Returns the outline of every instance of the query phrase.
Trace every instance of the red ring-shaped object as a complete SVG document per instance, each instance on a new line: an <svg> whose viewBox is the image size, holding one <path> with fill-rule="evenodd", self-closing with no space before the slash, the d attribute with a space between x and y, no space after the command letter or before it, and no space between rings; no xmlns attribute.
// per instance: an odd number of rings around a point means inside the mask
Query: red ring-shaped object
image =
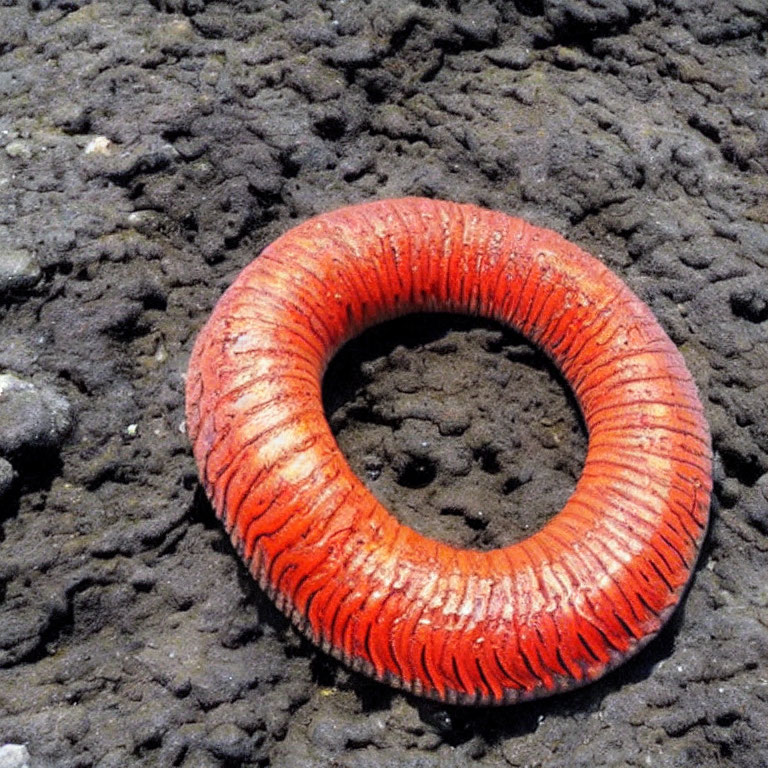
<svg viewBox="0 0 768 768"><path fill-rule="evenodd" d="M499 705L546 695L591 682L633 654L657 633L680 599L690 577L707 524L711 486L711 440L696 390L683 358L646 307L607 267L558 235L503 214L461 204L414 198L356 205L313 218L282 235L239 275L220 301L196 342L187 379L187 424L204 487L233 542L262 588L311 640L358 671L414 693L452 703ZM352 473L328 428L321 400L321 381L328 360L344 341L374 323L410 312L435 310L491 317L518 330L550 356L573 389L588 428L589 444L582 475L564 509L534 535L509 547L486 552L459 549L425 537L396 521Z"/></svg>

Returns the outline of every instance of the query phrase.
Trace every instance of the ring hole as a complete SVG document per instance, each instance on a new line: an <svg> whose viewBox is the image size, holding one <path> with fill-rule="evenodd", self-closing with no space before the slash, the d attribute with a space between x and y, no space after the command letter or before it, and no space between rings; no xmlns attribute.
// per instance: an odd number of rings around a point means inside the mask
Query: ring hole
<svg viewBox="0 0 768 768"><path fill-rule="evenodd" d="M344 346L331 362L322 385L325 413L341 450L356 475L397 519L424 535L458 547L491 550L527 538L558 513L574 489L586 457L587 437L577 405L566 383L546 357L516 333L493 322L453 315L419 313L375 326Z"/></svg>

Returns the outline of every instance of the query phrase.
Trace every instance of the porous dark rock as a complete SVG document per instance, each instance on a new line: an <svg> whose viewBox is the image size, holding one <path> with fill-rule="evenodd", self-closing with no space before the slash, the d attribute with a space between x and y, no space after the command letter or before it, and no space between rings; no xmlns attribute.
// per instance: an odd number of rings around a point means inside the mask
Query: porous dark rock
<svg viewBox="0 0 768 768"><path fill-rule="evenodd" d="M479 766L483 768L645 766L758 768L768 763L768 647L766 573L768 566L768 291L768 126L765 4L756 0L531 0L436 3L181 0L0 2L0 382L0 644L0 740L25 747L31 765L87 768L91 766ZM712 526L686 602L659 637L629 663L590 687L509 710L475 711L422 702L351 673L300 638L253 583L201 493L184 429L184 375L193 340L222 291L262 247L301 219L355 201L423 194L477 203L551 227L598 256L647 302L684 355L701 392L717 455ZM484 323L437 316L380 327L339 355L325 379L326 413L351 466L396 515L421 531L462 546L491 548L523 537L557 512L579 476L587 442L577 409L547 361L511 332Z"/></svg>

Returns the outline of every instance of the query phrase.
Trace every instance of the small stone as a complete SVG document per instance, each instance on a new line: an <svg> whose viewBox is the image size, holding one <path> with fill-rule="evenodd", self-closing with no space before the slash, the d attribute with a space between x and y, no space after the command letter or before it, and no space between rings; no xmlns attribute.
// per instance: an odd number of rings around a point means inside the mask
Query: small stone
<svg viewBox="0 0 768 768"><path fill-rule="evenodd" d="M4 496L11 487L15 474L12 466L8 461L1 457L0 458L0 499Z"/></svg>
<svg viewBox="0 0 768 768"><path fill-rule="evenodd" d="M0 454L10 455L27 449L54 449L60 446L70 431L73 423L72 410L68 401L51 388L40 386L11 374L0 374Z"/></svg>
<svg viewBox="0 0 768 768"><path fill-rule="evenodd" d="M29 768L30 764L30 755L25 745L19 744L5 744L0 747L0 768Z"/></svg>
<svg viewBox="0 0 768 768"><path fill-rule="evenodd" d="M105 136L96 136L88 142L84 150L85 154L97 154L106 156L111 155L114 147L113 142Z"/></svg>
<svg viewBox="0 0 768 768"><path fill-rule="evenodd" d="M5 147L5 151L10 157L28 160L32 157L33 151L32 145L30 142L19 139L9 142Z"/></svg>
<svg viewBox="0 0 768 768"><path fill-rule="evenodd" d="M40 267L32 253L24 249L14 249L5 247L0 243L0 297L12 291L31 287L35 285L40 278L41 272Z"/></svg>

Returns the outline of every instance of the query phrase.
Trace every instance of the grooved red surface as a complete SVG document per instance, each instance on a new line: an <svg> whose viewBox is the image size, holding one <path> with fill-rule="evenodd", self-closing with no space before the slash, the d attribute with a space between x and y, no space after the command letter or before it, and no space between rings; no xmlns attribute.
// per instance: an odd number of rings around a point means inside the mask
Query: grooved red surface
<svg viewBox="0 0 768 768"><path fill-rule="evenodd" d="M454 203L412 198L356 205L311 219L284 234L249 265L226 292L196 342L187 380L187 423L204 488L254 577L292 621L315 642L357 670L423 696L459 703L506 703L541 696L590 682L628 657L656 634L679 600L690 577L707 524L711 485L710 437L696 389L681 356L645 305L602 264L558 235L503 214ZM590 436L583 474L563 510L536 534L512 546L488 552L461 550L420 535L391 516L350 470L327 425L321 400L321 380L328 360L343 342L371 324L412 311L453 311L491 317L520 331L554 360L577 396Z"/></svg>

